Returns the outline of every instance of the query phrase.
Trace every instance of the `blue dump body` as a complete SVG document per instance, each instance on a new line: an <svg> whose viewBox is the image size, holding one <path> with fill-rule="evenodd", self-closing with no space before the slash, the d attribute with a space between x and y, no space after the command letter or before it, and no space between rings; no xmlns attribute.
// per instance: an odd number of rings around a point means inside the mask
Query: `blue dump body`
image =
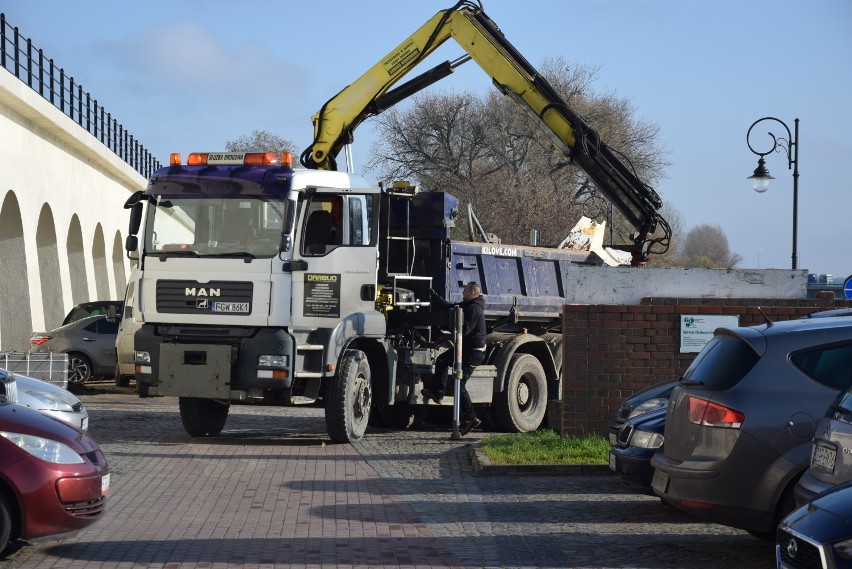
<svg viewBox="0 0 852 569"><path fill-rule="evenodd" d="M390 200L389 215L390 235L402 235L406 229L413 238L413 250L406 254L400 248L393 257L399 259L404 257L413 275L432 277L433 288L449 301L455 303L462 302L462 290L465 284L472 281L480 283L486 303L486 318L493 321L513 316L520 322L545 321L559 318L565 299L566 274L568 266L584 264L601 265L601 261L595 254L583 251L527 246L455 241L451 239L450 232L458 213L459 201L445 192L425 192L415 195L408 204L400 200Z"/></svg>

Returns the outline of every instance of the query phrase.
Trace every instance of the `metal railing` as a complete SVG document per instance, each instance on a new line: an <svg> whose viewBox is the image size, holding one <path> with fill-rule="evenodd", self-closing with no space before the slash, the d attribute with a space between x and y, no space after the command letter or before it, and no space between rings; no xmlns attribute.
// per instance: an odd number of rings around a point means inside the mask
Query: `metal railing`
<svg viewBox="0 0 852 569"><path fill-rule="evenodd" d="M23 37L17 28L8 24L4 13L0 13L0 66L10 72L106 146L145 178L149 178L154 171L160 167L159 161L146 149L108 112L62 68L57 67L52 59L47 59L41 49L35 49L30 38Z"/></svg>

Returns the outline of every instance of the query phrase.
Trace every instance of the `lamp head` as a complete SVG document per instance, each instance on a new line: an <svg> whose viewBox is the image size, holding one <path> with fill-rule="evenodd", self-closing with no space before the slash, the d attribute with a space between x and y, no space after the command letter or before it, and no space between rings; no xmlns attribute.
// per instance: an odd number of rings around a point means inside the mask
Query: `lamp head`
<svg viewBox="0 0 852 569"><path fill-rule="evenodd" d="M765 166L765 161L761 155L758 161L758 165L751 176L747 178L753 180L753 188L757 193L762 193L768 190L770 180L774 180L774 177L770 175L768 170Z"/></svg>

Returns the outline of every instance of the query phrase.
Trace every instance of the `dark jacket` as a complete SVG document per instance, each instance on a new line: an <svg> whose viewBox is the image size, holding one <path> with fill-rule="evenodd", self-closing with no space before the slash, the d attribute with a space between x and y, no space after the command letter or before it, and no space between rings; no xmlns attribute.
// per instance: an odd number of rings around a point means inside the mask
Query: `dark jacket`
<svg viewBox="0 0 852 569"><path fill-rule="evenodd" d="M459 303L464 315L463 322L463 352L478 351L483 351L486 345L486 338L487 334L485 317L484 315L485 303L482 295ZM437 303L447 309L451 308L453 304L447 301L434 291L430 291L432 295L437 301Z"/></svg>
<svg viewBox="0 0 852 569"><path fill-rule="evenodd" d="M463 302L459 305L462 309L464 314L463 335L463 350L482 350L486 345L486 322L484 314L485 303L483 298L480 296Z"/></svg>

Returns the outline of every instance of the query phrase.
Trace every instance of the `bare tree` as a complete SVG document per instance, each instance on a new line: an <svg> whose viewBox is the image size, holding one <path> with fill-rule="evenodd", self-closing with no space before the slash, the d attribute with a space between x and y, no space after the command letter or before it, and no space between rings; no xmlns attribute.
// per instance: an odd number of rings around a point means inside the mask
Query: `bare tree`
<svg viewBox="0 0 852 569"><path fill-rule="evenodd" d="M379 140L374 146L367 168L383 179L406 179L414 181L431 190L443 190L454 194L464 206L471 203L485 231L497 234L505 243L525 243L531 229L539 229L542 244L555 245L561 242L582 214L600 220L608 216L607 203L599 191L595 192L584 173L552 145L550 134L545 132L508 98L493 90L481 97L469 92L456 93L426 92L413 97L413 105L404 110L392 109L377 117ZM590 88L598 70L581 66L571 67L561 59L547 60L540 70L558 92L645 181L655 182L661 178L667 162L657 141L658 127L636 119L630 103L611 94L595 95ZM620 244L630 243L629 234L635 231L618 215L614 215ZM467 232L462 221L460 238L466 238Z"/></svg>
<svg viewBox="0 0 852 569"><path fill-rule="evenodd" d="M260 152L271 151L279 153L287 151L291 152L294 156L298 156L297 148L292 141L273 134L267 131L255 129L250 135L244 135L225 143L225 149L229 152Z"/></svg>
<svg viewBox="0 0 852 569"><path fill-rule="evenodd" d="M739 255L730 251L727 237L723 229L719 225L701 224L689 230L683 242L681 253L681 266L712 268L734 268L743 258Z"/></svg>

